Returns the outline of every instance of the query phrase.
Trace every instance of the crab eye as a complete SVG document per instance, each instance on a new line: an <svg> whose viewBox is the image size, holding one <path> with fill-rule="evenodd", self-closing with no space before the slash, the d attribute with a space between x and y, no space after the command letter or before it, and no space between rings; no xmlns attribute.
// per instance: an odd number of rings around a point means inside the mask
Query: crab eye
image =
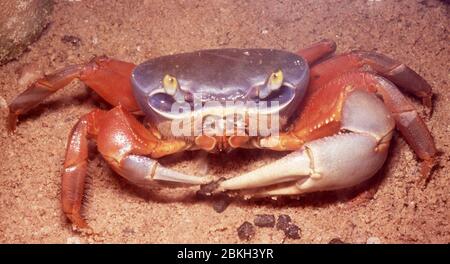
<svg viewBox="0 0 450 264"><path fill-rule="evenodd" d="M283 73L281 70L277 70L279 71L274 72L269 76L264 85L260 88L259 95L260 98L263 99L269 96L272 92L277 90L282 86L284 77Z"/></svg>
<svg viewBox="0 0 450 264"><path fill-rule="evenodd" d="M178 80L174 77L168 74L166 74L163 79L162 81L163 87L167 94L172 95L172 96L175 95L179 87L179 85Z"/></svg>
<svg viewBox="0 0 450 264"><path fill-rule="evenodd" d="M283 72L280 70L277 71L271 74L268 81L268 85L270 85L273 91L274 90L275 90L282 86L284 75L283 77Z"/></svg>
<svg viewBox="0 0 450 264"><path fill-rule="evenodd" d="M170 112L173 104L175 103L175 101L173 97L167 94L163 93L158 93L149 97L148 102L151 107L160 111L165 112Z"/></svg>

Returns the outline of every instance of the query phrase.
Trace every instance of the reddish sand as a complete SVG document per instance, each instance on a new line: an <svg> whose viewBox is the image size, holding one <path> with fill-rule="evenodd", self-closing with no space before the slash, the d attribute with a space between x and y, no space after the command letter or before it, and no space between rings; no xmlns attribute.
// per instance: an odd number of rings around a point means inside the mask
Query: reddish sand
<svg viewBox="0 0 450 264"><path fill-rule="evenodd" d="M255 4L233 1L69 1L60 0L56 3L51 25L37 42L20 59L0 67L0 89L1 123L5 122L7 111L4 105L22 90L27 79L41 72L49 73L63 66L87 61L94 55L105 55L138 63L151 57L206 48L229 47L269 47L294 51L322 38L335 39L339 52L355 49L375 50L396 58L410 66L430 82L435 92L434 113L431 118L424 117L442 154L441 161L427 187L423 189L417 187L419 165L414 153L400 136L394 137L389 160L375 179L352 191L310 195L296 200L283 199L276 201L235 201L222 213L214 212L211 201L199 200L193 194L196 189L169 189L150 191L137 189L112 172L97 154L91 162L93 178L90 201L86 214L91 225L100 235L96 237L86 237L74 232L62 213L60 205L60 177L65 146L69 131L80 116L97 106L92 95L79 81L55 95L20 121L16 135L8 136L4 126L0 126L0 243L71 243L75 242L176 243L240 243L236 230L244 221L252 222L256 214L289 214L303 232L300 240L284 239L283 232L270 228L257 228L255 237L249 242L268 243L327 243L334 238L353 243L365 243L371 241L409 243L450 243L449 174L450 151L449 34L449 5L439 1L386 1L376 0L354 1L259 1ZM208 174L230 177L252 169L283 156L277 153L254 151L239 151L228 156L207 155ZM190 153L166 159L163 163L178 170L194 173L202 173L201 153ZM62 41L64 35L71 35L82 39L79 47ZM355 195L376 192L370 200L352 199ZM425 108L413 100L420 113L425 113Z"/></svg>

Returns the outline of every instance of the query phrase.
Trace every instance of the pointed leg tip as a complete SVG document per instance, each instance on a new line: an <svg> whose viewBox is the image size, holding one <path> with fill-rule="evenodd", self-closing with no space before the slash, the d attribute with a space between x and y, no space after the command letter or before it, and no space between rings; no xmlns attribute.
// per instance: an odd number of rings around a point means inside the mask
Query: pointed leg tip
<svg viewBox="0 0 450 264"><path fill-rule="evenodd" d="M10 112L8 116L7 125L7 130L9 135L11 135L15 133L16 129L17 121L18 117L17 114Z"/></svg>
<svg viewBox="0 0 450 264"><path fill-rule="evenodd" d="M78 224L73 224L72 227L73 231L78 232L84 235L95 235L95 233L93 229L89 226L87 225L82 227L77 225Z"/></svg>
<svg viewBox="0 0 450 264"><path fill-rule="evenodd" d="M74 231L78 231L82 232L90 230L93 230L89 226L85 219L83 219L83 218L79 213L75 214L71 213L73 214L65 213L66 217L69 219L72 224L72 227Z"/></svg>
<svg viewBox="0 0 450 264"><path fill-rule="evenodd" d="M337 45L335 41L331 39L324 39L320 42L324 43L328 45L330 50L335 51L337 47Z"/></svg>
<svg viewBox="0 0 450 264"><path fill-rule="evenodd" d="M429 94L422 98L422 104L424 105L426 105L424 106L428 108L428 116L431 117L433 112L433 104L432 99L433 95L431 94Z"/></svg>
<svg viewBox="0 0 450 264"><path fill-rule="evenodd" d="M428 183L431 179L432 174L434 169L438 163L436 159L435 158L431 158L421 162L420 167L421 165L420 174L421 172L421 176L417 183L418 187L425 189Z"/></svg>

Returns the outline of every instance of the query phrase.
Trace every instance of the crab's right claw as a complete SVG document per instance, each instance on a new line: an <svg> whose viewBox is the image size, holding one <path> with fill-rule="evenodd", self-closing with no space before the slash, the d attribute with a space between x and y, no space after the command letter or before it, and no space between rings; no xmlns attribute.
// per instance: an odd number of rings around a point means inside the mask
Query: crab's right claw
<svg viewBox="0 0 450 264"><path fill-rule="evenodd" d="M353 186L364 181L376 173L384 163L387 155L387 147L380 145L373 136L354 133L348 133L314 141L298 151L292 153L277 161L240 176L226 180L219 185L219 190L243 190L241 194L249 194L253 196L266 196L293 195L318 191L335 190ZM381 144L389 144L388 141Z"/></svg>
<svg viewBox="0 0 450 264"><path fill-rule="evenodd" d="M346 98L343 110L343 116L341 122L341 128L347 132L329 137L322 138L308 142L300 149L275 162L240 176L221 182L218 190L234 190L249 189L244 194L248 192L266 196L285 195L292 195L310 192L340 189L353 186L364 181L375 174L382 166L387 156L389 143L391 139L395 123L383 103L375 95L362 91L354 90Z"/></svg>

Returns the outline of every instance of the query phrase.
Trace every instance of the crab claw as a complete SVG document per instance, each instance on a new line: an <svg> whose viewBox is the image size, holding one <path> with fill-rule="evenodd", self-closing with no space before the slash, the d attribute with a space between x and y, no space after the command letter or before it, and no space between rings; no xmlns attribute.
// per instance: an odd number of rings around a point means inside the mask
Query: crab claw
<svg viewBox="0 0 450 264"><path fill-rule="evenodd" d="M299 194L318 191L335 190L350 187L362 182L369 178L377 172L383 164L387 155L387 147L377 147L390 142L379 143L373 136L356 133L347 133L315 141L307 145L300 150L292 153L277 161L240 176L228 180L221 183L219 188L223 190L232 190L269 187L253 191L258 195L270 196Z"/></svg>
<svg viewBox="0 0 450 264"><path fill-rule="evenodd" d="M154 180L175 182L178 183L198 185L207 184L213 180L209 178L200 176L189 175L161 166L159 162L147 157L138 155L130 155L122 160L120 168L116 167L116 171L121 175L130 181L138 185L142 186L155 184Z"/></svg>
<svg viewBox="0 0 450 264"><path fill-rule="evenodd" d="M218 190L237 190L248 189L242 193L261 196L291 195L319 191L335 190L350 187L360 183L374 175L381 167L386 159L389 145L395 125L393 120L383 103L375 95L362 91L355 90L348 95L343 110L343 118L341 122L341 130L346 132L329 137L321 138L307 143L300 149L277 161L240 176L223 181L219 185Z"/></svg>

